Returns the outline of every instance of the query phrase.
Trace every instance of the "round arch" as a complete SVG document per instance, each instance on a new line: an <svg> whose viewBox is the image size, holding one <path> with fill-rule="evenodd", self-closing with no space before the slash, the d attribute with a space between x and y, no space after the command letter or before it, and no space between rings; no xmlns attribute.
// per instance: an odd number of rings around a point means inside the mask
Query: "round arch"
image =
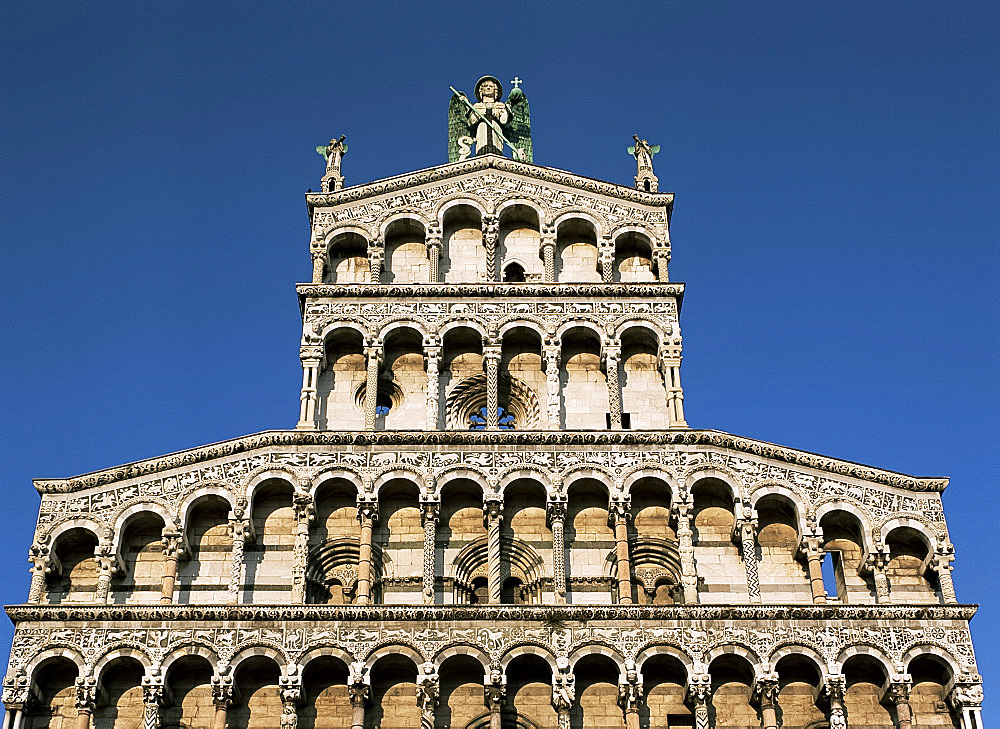
<svg viewBox="0 0 1000 729"><path fill-rule="evenodd" d="M122 659L131 659L137 661L143 667L144 673L148 675L153 663L148 654L137 646L119 646L110 649L99 656L93 663L90 674L97 678L99 683L103 683L103 676L106 670L115 662Z"/></svg>
<svg viewBox="0 0 1000 729"><path fill-rule="evenodd" d="M558 234L559 227L572 220L582 220L588 223L592 228L598 240L604 237L607 226L604 221L597 217L593 211L583 208L575 207L561 211L553 220L552 226Z"/></svg>
<svg viewBox="0 0 1000 729"><path fill-rule="evenodd" d="M801 643L790 642L779 645L771 651L764 672L769 673L776 670L778 662L783 658L790 655L801 656L814 663L823 682L829 674L827 663L819 650L812 646Z"/></svg>
<svg viewBox="0 0 1000 729"><path fill-rule="evenodd" d="M558 672L558 667L556 659L550 650L539 644L529 643L521 643L509 648L500 659L500 668L504 675L506 675L509 664L514 660L522 656L531 655L537 656L543 659L550 667L553 673Z"/></svg>
<svg viewBox="0 0 1000 729"><path fill-rule="evenodd" d="M317 493L322 486L327 483L334 480L343 480L349 482L356 490L358 495L365 494L368 490L362 476L352 469L342 466L324 469L312 477L311 482L310 495L314 502Z"/></svg>
<svg viewBox="0 0 1000 729"><path fill-rule="evenodd" d="M615 663L619 670L620 677L624 677L626 673L626 663L622 654L616 649L608 645L597 642L589 642L576 647L568 656L569 665L571 671L575 669L576 664L579 660L588 656L603 656L608 658Z"/></svg>
<svg viewBox="0 0 1000 729"><path fill-rule="evenodd" d="M483 668L486 675L489 675L490 669L490 659L488 653L479 647L471 644L462 643L450 645L442 649L434 656L433 661L436 669L440 671L446 661L455 656L467 656L477 661Z"/></svg>
<svg viewBox="0 0 1000 729"><path fill-rule="evenodd" d="M201 657L208 661L214 673L218 673L220 661L219 657L211 647L205 644L192 642L186 642L174 646L161 662L161 671L165 677L169 678L169 671L173 664L184 657L191 656L196 656Z"/></svg>
<svg viewBox="0 0 1000 729"><path fill-rule="evenodd" d="M371 651L365 661L365 668L368 673L376 663L381 659L388 656L401 656L407 658L413 662L415 668L419 671L420 665L426 661L421 652L416 648L407 644L399 643L392 643L380 646Z"/></svg>
<svg viewBox="0 0 1000 729"><path fill-rule="evenodd" d="M637 655L635 662L638 671L641 677L643 665L646 661L654 656L669 656L674 658L681 663L688 678L694 671L694 667L695 661L690 655L677 646L661 643L656 643L645 646Z"/></svg>
<svg viewBox="0 0 1000 729"><path fill-rule="evenodd" d="M395 222L406 220L413 221L421 225L425 232L431 225L427 218L420 212L415 209L406 209L404 210L394 209L390 214L383 218L378 227L378 238L383 241L389 228Z"/></svg>
<svg viewBox="0 0 1000 729"><path fill-rule="evenodd" d="M301 673L305 671L309 664L314 660L324 657L328 657L335 658L341 662L349 672L351 665L358 659L346 649L340 647L329 645L315 645L305 649L298 657L295 662Z"/></svg>

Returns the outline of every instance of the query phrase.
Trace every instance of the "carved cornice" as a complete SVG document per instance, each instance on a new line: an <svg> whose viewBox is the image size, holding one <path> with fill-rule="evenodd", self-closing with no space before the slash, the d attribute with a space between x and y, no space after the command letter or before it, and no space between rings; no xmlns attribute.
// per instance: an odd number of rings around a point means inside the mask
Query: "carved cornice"
<svg viewBox="0 0 1000 729"><path fill-rule="evenodd" d="M646 299L660 297L683 299L685 284L673 282L647 282L643 283L582 284L524 283L442 284L346 284L342 285L302 283L296 285L296 290L300 297L316 298L323 297L335 298L350 297L434 297L449 296L472 297L587 297L638 297Z"/></svg>
<svg viewBox="0 0 1000 729"><path fill-rule="evenodd" d="M903 620L951 620L970 621L979 605L879 605L857 606L809 605L679 605L525 606L502 605L488 606L434 606L252 605L24 605L6 606L7 615L15 625L26 622L163 621L392 621L522 621L535 622L617 620L653 620L659 622L682 620L736 620L759 621L784 620L822 621L839 620Z"/></svg>
<svg viewBox="0 0 1000 729"><path fill-rule="evenodd" d="M369 197L398 192L405 189L489 169L494 169L521 175L542 182L564 185L588 192L604 195L642 205L660 207L672 207L675 194L667 192L644 192L631 187L603 181L561 170L513 160L495 155L485 155L454 163L445 164L342 189L336 192L324 193L318 192L305 194L309 213L316 207L333 207L359 201Z"/></svg>
<svg viewBox="0 0 1000 729"><path fill-rule="evenodd" d="M639 431L286 431L267 431L95 472L67 479L36 479L33 484L40 493L70 493L268 447L307 446L478 446L614 446L618 445L647 446L682 445L726 448L762 457L916 492L943 492L949 479L915 477L712 430L675 429Z"/></svg>

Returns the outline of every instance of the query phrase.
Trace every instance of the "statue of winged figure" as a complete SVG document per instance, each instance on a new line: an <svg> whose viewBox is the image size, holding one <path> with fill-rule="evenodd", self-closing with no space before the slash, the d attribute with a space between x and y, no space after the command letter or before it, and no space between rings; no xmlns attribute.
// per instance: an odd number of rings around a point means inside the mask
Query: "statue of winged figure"
<svg viewBox="0 0 1000 729"><path fill-rule="evenodd" d="M660 145L650 145L647 140L638 138L634 133L633 138L636 144L627 149L628 153L636 158L638 167L638 172L641 174L645 169L652 173L652 157L656 154L660 152Z"/></svg>
<svg viewBox="0 0 1000 729"><path fill-rule="evenodd" d="M347 152L348 148L345 142L346 135L342 135L337 139L331 139L328 145L321 145L316 147L316 152L325 158L327 162L327 175L335 174L339 175L343 155Z"/></svg>
<svg viewBox="0 0 1000 729"><path fill-rule="evenodd" d="M523 161L534 162L530 132L530 113L527 98L519 86L520 79L515 78L513 88L505 103L502 99L502 85L496 77L484 76L476 83L475 90L476 103L470 102L466 95L451 88L453 94L449 104L448 119L448 162L464 160L474 154L503 154L504 145L510 148L513 158Z"/></svg>

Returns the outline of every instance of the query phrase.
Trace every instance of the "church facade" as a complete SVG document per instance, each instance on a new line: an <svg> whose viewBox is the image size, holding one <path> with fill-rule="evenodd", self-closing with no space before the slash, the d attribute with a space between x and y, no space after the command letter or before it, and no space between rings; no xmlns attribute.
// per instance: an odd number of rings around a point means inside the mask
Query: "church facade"
<svg viewBox="0 0 1000 729"><path fill-rule="evenodd" d="M41 497L26 603L6 608L17 629L3 687L4 729L162 728L415 729L746 727L952 727L980 729L982 690L968 626L976 607L959 603L950 577L953 552L940 500L947 479L913 477L686 424L680 375L683 284L669 280L671 193L660 192L651 159L658 149L635 137L635 187L607 183L533 163L527 102L517 84L504 103L499 79L483 77L473 103L456 91L449 114L449 164L344 188L344 137L330 142L321 193L309 193L311 282L300 284L302 382L297 425L66 479L35 481Z"/></svg>

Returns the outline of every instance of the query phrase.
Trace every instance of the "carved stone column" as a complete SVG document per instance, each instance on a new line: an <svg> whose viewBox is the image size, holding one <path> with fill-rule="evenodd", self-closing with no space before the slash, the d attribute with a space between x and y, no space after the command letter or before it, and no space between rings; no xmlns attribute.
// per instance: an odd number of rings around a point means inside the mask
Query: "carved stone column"
<svg viewBox="0 0 1000 729"><path fill-rule="evenodd" d="M49 545L45 540L37 542L30 547L28 560L31 564L31 579L27 601L33 604L41 603L46 592L46 575L52 571L53 563Z"/></svg>
<svg viewBox="0 0 1000 729"><path fill-rule="evenodd" d="M748 586L748 596L750 601L756 603L761 602L758 568L758 562L756 554L756 541L757 521L749 507L744 507L744 516L737 521L735 526L739 538L746 574Z"/></svg>
<svg viewBox="0 0 1000 729"><path fill-rule="evenodd" d="M435 719L435 711L439 698L440 690L438 674L434 667L433 662L426 662L421 666L417 679L417 700L421 713L421 722L420 729L434 729Z"/></svg>
<svg viewBox="0 0 1000 729"><path fill-rule="evenodd" d="M323 283L323 276L327 261L327 253L325 249L315 247L311 250L312 270L312 283L316 284Z"/></svg>
<svg viewBox="0 0 1000 729"><path fill-rule="evenodd" d="M616 546L617 575L620 604L632 604L632 585L627 521L631 518L629 501L622 499L610 501L610 517L613 523Z"/></svg>
<svg viewBox="0 0 1000 729"><path fill-rule="evenodd" d="M164 678L157 667L149 669L149 674L142 676L143 708L143 714L142 729L159 729L161 721L160 716L160 711L164 698Z"/></svg>
<svg viewBox="0 0 1000 729"><path fill-rule="evenodd" d="M428 227L425 236L425 243L429 265L429 283L438 283L440 279L439 271L442 246L442 228L435 224Z"/></svg>
<svg viewBox="0 0 1000 729"><path fill-rule="evenodd" d="M489 729L502 729L501 721L502 717L502 709L506 693L506 677L498 667L492 667L490 673L490 681L484 688L484 695L485 703L489 713L490 719Z"/></svg>
<svg viewBox="0 0 1000 729"><path fill-rule="evenodd" d="M669 273L668 266L671 258L669 248L665 249L660 248L654 251L654 256L657 266L657 277L659 282L669 282Z"/></svg>
<svg viewBox="0 0 1000 729"><path fill-rule="evenodd" d="M304 347L299 350L303 374L302 384L300 394L300 414L296 429L305 430L316 430L316 414L318 383L322 353L322 347Z"/></svg>
<svg viewBox="0 0 1000 729"><path fill-rule="evenodd" d="M547 514L552 536L553 570L553 579L556 604L566 604L567 598L565 559L564 524L566 509L566 499L551 499L547 503Z"/></svg>
<svg viewBox="0 0 1000 729"><path fill-rule="evenodd" d="M753 687L753 696L760 706L762 729L778 729L777 710L777 700L779 689L778 677L777 673L769 673L758 678Z"/></svg>
<svg viewBox="0 0 1000 729"><path fill-rule="evenodd" d="M913 716L911 706L909 702L912 683L911 677L907 674L901 674L892 677L889 686L888 694L895 707L897 716L897 729L913 729Z"/></svg>
<svg viewBox="0 0 1000 729"><path fill-rule="evenodd" d="M602 281L605 283L612 283L614 278L614 265L615 251L614 244L610 236L604 236L599 244L599 264L601 269Z"/></svg>
<svg viewBox="0 0 1000 729"><path fill-rule="evenodd" d="M178 561L184 552L183 540L180 532L166 526L162 533L162 549L164 556L164 563L163 574L161 578L161 595L160 600L161 604L171 604L174 598Z"/></svg>
<svg viewBox="0 0 1000 729"><path fill-rule="evenodd" d="M95 602L107 603L109 598L112 577L116 570L117 564L109 544L103 544L97 546L97 552L95 559L98 569L98 576L97 587L95 597Z"/></svg>
<svg viewBox="0 0 1000 729"><path fill-rule="evenodd" d="M352 664L349 669L348 689L352 712L352 729L364 729L366 709L366 703L370 695L370 679L363 662L358 661Z"/></svg>
<svg viewBox="0 0 1000 729"><path fill-rule="evenodd" d="M376 410L378 387L379 368L383 353L382 343L376 342L366 347L367 372L365 398L365 430L374 430L376 423Z"/></svg>
<svg viewBox="0 0 1000 729"><path fill-rule="evenodd" d="M681 568L681 577L685 604L696 604L698 600L697 586L698 580L694 555L693 536L691 511L692 504L680 502L673 507L676 515L678 546Z"/></svg>
<svg viewBox="0 0 1000 729"><path fill-rule="evenodd" d="M297 729L298 717L298 706L302 698L302 681L296 666L292 665L286 669L286 674L281 676L279 680L280 687L279 691L282 704L282 714L280 720L280 729Z"/></svg>
<svg viewBox="0 0 1000 729"><path fill-rule="evenodd" d="M708 702L711 695L711 676L707 673L697 673L690 676L686 691L686 698L692 707L694 715L694 729L710 729Z"/></svg>
<svg viewBox="0 0 1000 729"><path fill-rule="evenodd" d="M800 548L807 561L807 569L814 604L826 604L827 598L822 572L822 564L825 553L821 546L821 537L817 535L804 535Z"/></svg>
<svg viewBox="0 0 1000 729"><path fill-rule="evenodd" d="M82 676L76 679L76 699L77 717L75 729L89 729L91 721L91 717L96 706L97 694L98 686L96 677L92 676Z"/></svg>
<svg viewBox="0 0 1000 729"><path fill-rule="evenodd" d="M557 713L558 721L558 729L570 729L570 715L575 699L575 676L569 669L568 660L561 656L557 661L558 670L554 672L552 677L553 685L553 692L552 703Z"/></svg>
<svg viewBox="0 0 1000 729"><path fill-rule="evenodd" d="M493 282L498 281L497 270L497 252L499 236L499 221L496 215L483 215L482 220L483 244L486 252L486 280Z"/></svg>
<svg viewBox="0 0 1000 729"><path fill-rule="evenodd" d="M606 367L606 379L609 398L609 404L611 424L611 429L618 430L622 429L622 394L620 385L618 368L621 351L620 345L606 345L603 349Z"/></svg>
<svg viewBox="0 0 1000 729"><path fill-rule="evenodd" d="M560 394L561 388L559 372L560 346L558 340L547 340L543 348L543 353L545 364L547 399L546 405L548 424L549 429L556 430L560 428Z"/></svg>
<svg viewBox="0 0 1000 729"><path fill-rule="evenodd" d="M214 709L215 709L212 729L226 729L227 717L228 708L232 705L234 698L234 684L232 676L227 675L213 675L212 680L212 693Z"/></svg>
<svg viewBox="0 0 1000 729"><path fill-rule="evenodd" d="M931 561L931 567L937 574L943 601L946 604L957 604L957 599L952 577L952 562L954 559L954 547L948 543L940 546Z"/></svg>
<svg viewBox="0 0 1000 729"><path fill-rule="evenodd" d="M485 502L485 520L488 533L488 588L489 604L500 604L501 600L502 575L501 554L501 528L503 503L498 499L492 498Z"/></svg>
<svg viewBox="0 0 1000 729"><path fill-rule="evenodd" d="M243 584L244 554L245 544L250 532L249 524L244 518L247 503L244 498L240 498L233 510L233 515L230 521L230 525L232 541L230 574L227 592L227 596L229 604L238 604L240 600L240 594Z"/></svg>
<svg viewBox="0 0 1000 729"><path fill-rule="evenodd" d="M981 713L981 705L984 697L981 679L977 674L968 674L959 677L961 680L956 683L948 698L948 702L960 720L960 729L984 729Z"/></svg>
<svg viewBox="0 0 1000 729"><path fill-rule="evenodd" d="M437 338L431 338L424 341L424 350L427 364L426 403L426 430L439 430L440 388L440 376L439 369L442 353L442 349Z"/></svg>
<svg viewBox="0 0 1000 729"><path fill-rule="evenodd" d="M315 508L309 493L296 493L293 498L293 509L296 522L296 533L293 551L292 578L292 589L291 600L292 604L304 604L306 600L306 576L308 553L309 526L315 517Z"/></svg>
<svg viewBox="0 0 1000 729"><path fill-rule="evenodd" d="M556 231L553 226L543 225L541 231L540 242L540 246L544 270L544 281L551 283L556 281L555 262L556 240Z"/></svg>
<svg viewBox="0 0 1000 729"><path fill-rule="evenodd" d="M868 555L865 564L865 568L870 571L872 575L876 593L875 597L878 604L887 604L891 602L891 595L888 580L884 571L887 559L884 551L884 547L878 547L876 550Z"/></svg>
<svg viewBox="0 0 1000 729"><path fill-rule="evenodd" d="M423 530L423 559L422 590L423 604L435 604L435 561L436 539L436 528L439 518L440 502L422 502L421 507L421 514Z"/></svg>
<svg viewBox="0 0 1000 729"><path fill-rule="evenodd" d="M640 729L639 716L639 703L642 697L642 687L639 681L634 662L627 660L625 681L619 684L619 695L618 700L623 712L625 729Z"/></svg>
<svg viewBox="0 0 1000 729"><path fill-rule="evenodd" d="M358 566L357 589L356 601L358 605L371 605L372 561L372 539L373 525L377 518L377 501L359 501L358 508L358 517L360 524L359 562Z"/></svg>
<svg viewBox="0 0 1000 729"><path fill-rule="evenodd" d="M679 339L668 346L661 348L659 355L659 362L667 394L667 404L668 428L686 428L687 424L684 416L683 401L683 392L680 379L681 347Z"/></svg>
<svg viewBox="0 0 1000 729"><path fill-rule="evenodd" d="M486 372L487 388L486 409L486 430L499 430L499 401L498 397L499 377L499 370L501 358L501 348L499 344L484 346L483 360Z"/></svg>
<svg viewBox="0 0 1000 729"><path fill-rule="evenodd" d="M829 704L829 729L847 729L847 719L844 707L844 695L846 688L846 680L844 674L832 674L827 677L824 686L824 692Z"/></svg>
<svg viewBox="0 0 1000 729"><path fill-rule="evenodd" d="M368 253L370 272L370 282L374 284L380 284L384 258L384 250L382 241L377 240L369 242Z"/></svg>

